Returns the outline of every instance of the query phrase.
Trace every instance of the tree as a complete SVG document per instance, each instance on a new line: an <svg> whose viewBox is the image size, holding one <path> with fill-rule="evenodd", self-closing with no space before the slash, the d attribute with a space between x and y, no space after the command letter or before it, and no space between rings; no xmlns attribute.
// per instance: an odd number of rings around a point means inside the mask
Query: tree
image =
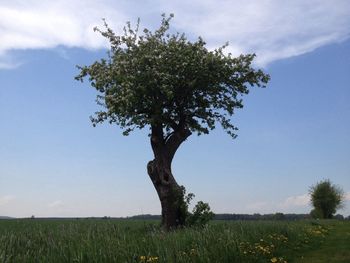
<svg viewBox="0 0 350 263"><path fill-rule="evenodd" d="M336 211L343 206L344 198L344 194L343 190L339 187L331 183L331 181L327 179L318 183L310 188L311 202L314 208L311 212L311 216L315 218L332 218Z"/></svg>
<svg viewBox="0 0 350 263"><path fill-rule="evenodd" d="M93 125L107 121L111 124L118 124L123 130L123 134L127 135L136 128L149 128L150 143L154 154L154 159L147 164L147 171L160 199L162 211L162 224L168 229L183 225L185 221L185 214L182 209L184 200L181 188L176 181L171 170L171 164L178 147L192 134L208 134L219 122L228 134L235 138L237 129L231 122L230 118L236 109L243 108L242 95L249 93L249 87L256 86L265 87L270 77L262 71L254 69L251 65L256 54L241 55L236 58L224 53L224 49L228 44L212 51L207 50L205 42L200 37L194 42L189 41L184 34L169 34L169 23L173 15L166 17L163 13L160 27L153 32L145 28L139 35L139 19L135 29L131 28L130 21L124 28L124 34L118 35L105 23L105 31L98 28L93 29L109 40L111 46L107 59L102 59L89 66L78 66L80 73L75 79L82 81L86 76L92 87L98 91L97 103L104 108L91 118Z"/></svg>

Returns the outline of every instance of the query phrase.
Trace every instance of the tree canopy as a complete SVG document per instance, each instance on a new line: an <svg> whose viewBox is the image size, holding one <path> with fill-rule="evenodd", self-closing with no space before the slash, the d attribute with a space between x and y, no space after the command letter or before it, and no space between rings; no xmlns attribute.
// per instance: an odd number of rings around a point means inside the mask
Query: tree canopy
<svg viewBox="0 0 350 263"><path fill-rule="evenodd" d="M161 126L164 132L164 138L168 138L175 131L185 128L200 135L209 133L219 123L234 139L236 128L229 119L234 113L234 109L243 107L241 95L248 94L250 86L265 86L270 77L262 71L254 69L251 65L256 54L241 55L237 57L224 53L225 45L213 51L208 50L203 39L199 37L195 42L189 41L184 34L169 34L169 22L174 15L167 17L163 15L161 26L153 33L147 29L143 29L143 34L139 34L139 19L135 30L128 21L123 35L119 36L105 23L105 30L93 29L109 40L111 48L107 59L102 59L89 66L79 67L81 73L75 78L82 81L88 76L90 83L100 93L97 97L97 103L105 108L91 118L94 125L106 121L117 124L124 130L122 134L127 135L135 128L143 128L148 125L153 126Z"/></svg>

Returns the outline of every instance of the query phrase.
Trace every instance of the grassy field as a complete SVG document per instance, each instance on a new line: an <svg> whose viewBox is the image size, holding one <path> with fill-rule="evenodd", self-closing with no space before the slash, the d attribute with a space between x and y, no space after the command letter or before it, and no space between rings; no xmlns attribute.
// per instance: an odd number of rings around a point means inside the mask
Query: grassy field
<svg viewBox="0 0 350 263"><path fill-rule="evenodd" d="M297 262L302 262L309 263L307 262L318 263L350 263L350 221L338 222L328 221L327 227L329 230L329 234L326 238L325 241L320 244L320 246L314 247L308 250Z"/></svg>
<svg viewBox="0 0 350 263"><path fill-rule="evenodd" d="M184 229L165 234L160 228L158 222L122 220L100 220L94 219L64 220L23 219L19 220L0 220L0 262L148 262L205 262L209 263L220 262L306 262L350 262L350 222L330 221L298 221L294 222L276 221L213 222L204 229ZM331 257L333 261L326 260Z"/></svg>

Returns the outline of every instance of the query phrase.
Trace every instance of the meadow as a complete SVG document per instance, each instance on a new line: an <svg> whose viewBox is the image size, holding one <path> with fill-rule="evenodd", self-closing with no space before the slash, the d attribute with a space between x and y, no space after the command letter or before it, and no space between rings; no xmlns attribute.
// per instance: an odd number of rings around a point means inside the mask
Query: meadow
<svg viewBox="0 0 350 263"><path fill-rule="evenodd" d="M325 221L214 221L204 228L181 229L167 233L162 230L157 221L99 219L13 219L11 220L0 220L0 262L132 262L136 263L155 262L204 262L208 263L221 262L268 262L272 263L301 262L350 262L350 222L333 220ZM327 256L334 260L325 260Z"/></svg>

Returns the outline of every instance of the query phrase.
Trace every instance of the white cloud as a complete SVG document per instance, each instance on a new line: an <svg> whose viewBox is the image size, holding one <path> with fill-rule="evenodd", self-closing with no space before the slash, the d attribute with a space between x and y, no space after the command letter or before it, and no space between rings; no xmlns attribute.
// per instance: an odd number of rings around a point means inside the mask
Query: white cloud
<svg viewBox="0 0 350 263"><path fill-rule="evenodd" d="M0 61L0 69L6 69L8 70L17 68L21 65L23 64L20 62L10 63L12 62L4 62Z"/></svg>
<svg viewBox="0 0 350 263"><path fill-rule="evenodd" d="M103 47L107 44L102 37L92 31L93 26L102 24L101 18L105 18L113 28L120 30L127 20L134 21L139 15L143 26L148 26L150 21L159 22L159 16L161 12L175 13L174 23L179 31L184 31L195 36L200 35L206 39L210 47L215 47L227 41L231 43L229 50L234 54L249 52L254 52L258 54L257 61L259 65L265 65L273 61L309 52L321 46L342 41L350 36L350 2L346 0L325 1L321 0L299 0L291 1L269 0L249 0L245 1L231 0L216 1L212 0L174 1L165 1L157 0L140 2L135 0L125 1L121 0L117 2L110 0L78 0L74 1L66 0L47 1L31 0L13 0L11 1L2 1L0 7L0 31L1 35L0 50L0 55L12 50L24 49L51 48L60 45L69 47L98 48ZM0 57L0 66L9 68L8 63L3 63Z"/></svg>
<svg viewBox="0 0 350 263"><path fill-rule="evenodd" d="M278 212L289 213L308 213L310 209L310 196L307 194L303 194L301 195L289 196L284 199L280 200L269 201L265 201L262 199L258 201L250 203L245 206L245 212L252 213L274 213Z"/></svg>
<svg viewBox="0 0 350 263"><path fill-rule="evenodd" d="M301 206L308 206L310 203L310 198L309 194L302 194L304 195L291 196L285 199L284 201L281 205L281 207L286 208L291 208Z"/></svg>
<svg viewBox="0 0 350 263"><path fill-rule="evenodd" d="M70 206L61 200L56 200L48 204L47 205L48 208L45 213L42 213L43 216L72 216L73 212L74 213Z"/></svg>
<svg viewBox="0 0 350 263"><path fill-rule="evenodd" d="M350 192L346 192L348 193L345 193L345 199L346 201L350 201Z"/></svg>
<svg viewBox="0 0 350 263"><path fill-rule="evenodd" d="M4 195L6 196L1 196L0 199L0 206L5 205L9 203L13 200L15 199L15 197L11 195Z"/></svg>
<svg viewBox="0 0 350 263"><path fill-rule="evenodd" d="M64 205L62 201L61 200L57 200L53 202L48 204L48 207L51 208L60 208Z"/></svg>
<svg viewBox="0 0 350 263"><path fill-rule="evenodd" d="M100 36L93 31L93 27L102 24L102 18L105 18L118 28L122 27L127 19L117 8L111 8L107 3L96 1L84 1L80 0L76 1L61 0L55 1L43 1L31 0L25 1L15 0L0 4L0 32L1 36L0 47L0 57L12 50L52 48L61 45L69 47L81 47L91 49L99 48L107 45L106 41ZM9 68L9 63L1 62L0 68Z"/></svg>
<svg viewBox="0 0 350 263"><path fill-rule="evenodd" d="M346 0L327 1L319 0L312 0L306 1L302 0L288 1L271 0L223 1L197 0L193 1L172 1L167 10L175 9L175 13L179 13L180 19L176 22L184 29L189 30L206 38L210 43L219 44L229 40L234 51L245 52L256 52L258 56L258 62L263 65L276 60L306 53L324 45L341 41L349 37L350 31L350 2ZM192 10L199 10L194 15ZM185 9L190 11L180 12Z"/></svg>
<svg viewBox="0 0 350 263"><path fill-rule="evenodd" d="M266 210L271 208L271 204L267 202L262 201L258 201L258 202L251 203L246 206L246 210L249 211L253 211L254 213L257 212L266 211Z"/></svg>
<svg viewBox="0 0 350 263"><path fill-rule="evenodd" d="M0 52L0 69L5 69L9 70L14 69L22 65L22 62L17 61L9 54L4 54L6 53L1 54Z"/></svg>

